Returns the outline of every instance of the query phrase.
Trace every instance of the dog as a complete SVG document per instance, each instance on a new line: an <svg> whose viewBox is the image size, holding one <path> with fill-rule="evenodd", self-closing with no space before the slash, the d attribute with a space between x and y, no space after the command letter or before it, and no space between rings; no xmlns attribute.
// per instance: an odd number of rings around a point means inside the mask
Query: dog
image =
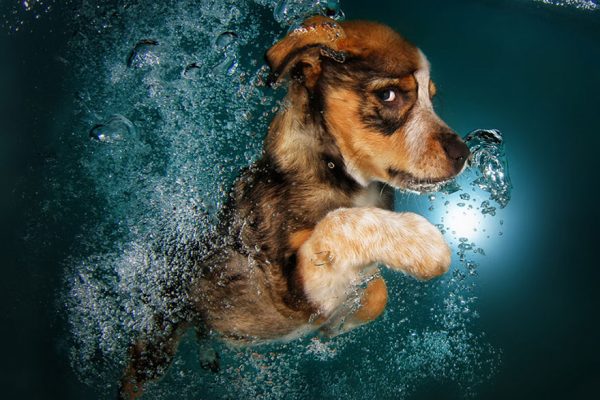
<svg viewBox="0 0 600 400"><path fill-rule="evenodd" d="M450 250L438 229L418 214L391 212L394 188L418 192L429 191L462 172L470 155L468 147L433 111L432 98L437 90L430 77L430 64L422 52L385 25L362 21L337 22L324 16L310 18L267 51L266 60L271 72L269 83L275 85L287 84L287 95L269 127L261 158L241 174L234 186L230 200L220 214L217 244L209 255L193 261L195 276L188 289L190 317L178 322L157 318L157 333L140 339L130 348L130 359L121 383L120 398L140 397L145 382L159 378L170 364L182 332L194 325L200 338L216 335L230 345L248 345L297 338L317 330L331 337L377 319L383 312L387 301L386 283L378 273L378 264L425 281L447 272L451 259ZM201 360L203 367L218 371L218 358Z"/></svg>

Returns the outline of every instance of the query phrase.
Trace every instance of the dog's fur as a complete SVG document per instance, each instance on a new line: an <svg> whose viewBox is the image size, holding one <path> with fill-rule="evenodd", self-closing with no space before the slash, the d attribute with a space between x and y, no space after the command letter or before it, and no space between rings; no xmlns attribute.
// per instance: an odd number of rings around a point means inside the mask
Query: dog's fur
<svg viewBox="0 0 600 400"><path fill-rule="evenodd" d="M273 46L265 55L272 72L271 83L288 82L288 93L268 132L262 158L243 173L237 182L230 202L223 211L220 231L226 242L208 258L197 260L197 276L190 289L194 319L201 332L216 332L225 341L236 344L249 344L293 338L315 330L335 335L375 319L383 312L387 299L386 284L377 273L377 262L420 279L434 278L447 271L450 263L450 250L439 231L422 217L411 213L390 212L392 197L390 187L420 191L431 189L456 175L463 169L469 150L461 140L434 112L431 101L436 89L430 78L429 64L423 53L386 26L369 22L337 22L324 17L313 17ZM122 383L121 397L137 397L145 380L158 378L174 354L179 335L186 325L173 326L166 320L161 325L162 332L153 339L139 340L131 350L131 360ZM217 370L217 364L208 362L204 365Z"/></svg>

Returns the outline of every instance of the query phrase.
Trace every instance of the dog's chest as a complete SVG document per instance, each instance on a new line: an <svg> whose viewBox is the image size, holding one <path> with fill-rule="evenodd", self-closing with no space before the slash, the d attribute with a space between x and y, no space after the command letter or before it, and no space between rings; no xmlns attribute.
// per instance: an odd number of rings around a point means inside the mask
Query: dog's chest
<svg viewBox="0 0 600 400"><path fill-rule="evenodd" d="M390 208L392 205L392 196L389 191L381 184L377 183L373 183L368 186L353 196L352 197L352 207L367 207Z"/></svg>

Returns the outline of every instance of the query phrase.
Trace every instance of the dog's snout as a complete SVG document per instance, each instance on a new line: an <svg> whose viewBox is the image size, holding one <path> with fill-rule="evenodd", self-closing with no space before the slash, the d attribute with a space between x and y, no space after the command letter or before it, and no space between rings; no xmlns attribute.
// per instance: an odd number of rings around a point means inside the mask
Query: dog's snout
<svg viewBox="0 0 600 400"><path fill-rule="evenodd" d="M456 172L461 171L470 154L470 151L466 144L462 141L458 135L453 133L451 134L446 134L442 136L441 141L442 146L447 156L453 163L454 168Z"/></svg>

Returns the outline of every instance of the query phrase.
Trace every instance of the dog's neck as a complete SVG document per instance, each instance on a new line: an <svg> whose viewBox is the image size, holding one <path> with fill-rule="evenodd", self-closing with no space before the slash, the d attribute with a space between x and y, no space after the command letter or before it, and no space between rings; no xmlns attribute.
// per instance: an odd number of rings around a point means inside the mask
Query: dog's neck
<svg viewBox="0 0 600 400"><path fill-rule="evenodd" d="M382 190L382 185L377 183L367 184L357 181L347 171L344 159L333 137L328 131L324 123L319 101L299 85L291 84L288 94L272 123L265 141L264 160L268 160L270 167L287 176L294 181L297 190L289 195L304 196L303 188L309 188L313 197L316 191L321 192L321 196L326 200L321 206L328 209L341 207L374 206L385 208L390 208L390 194Z"/></svg>
<svg viewBox="0 0 600 400"><path fill-rule="evenodd" d="M319 176L324 168L345 170L342 156L333 138L327 131L323 123L322 108L319 94L310 94L307 90L297 83L291 83L288 93L270 126L268 134L265 140L265 152L276 164L281 171L305 175L303 178L311 181ZM351 177L352 184L357 184Z"/></svg>

